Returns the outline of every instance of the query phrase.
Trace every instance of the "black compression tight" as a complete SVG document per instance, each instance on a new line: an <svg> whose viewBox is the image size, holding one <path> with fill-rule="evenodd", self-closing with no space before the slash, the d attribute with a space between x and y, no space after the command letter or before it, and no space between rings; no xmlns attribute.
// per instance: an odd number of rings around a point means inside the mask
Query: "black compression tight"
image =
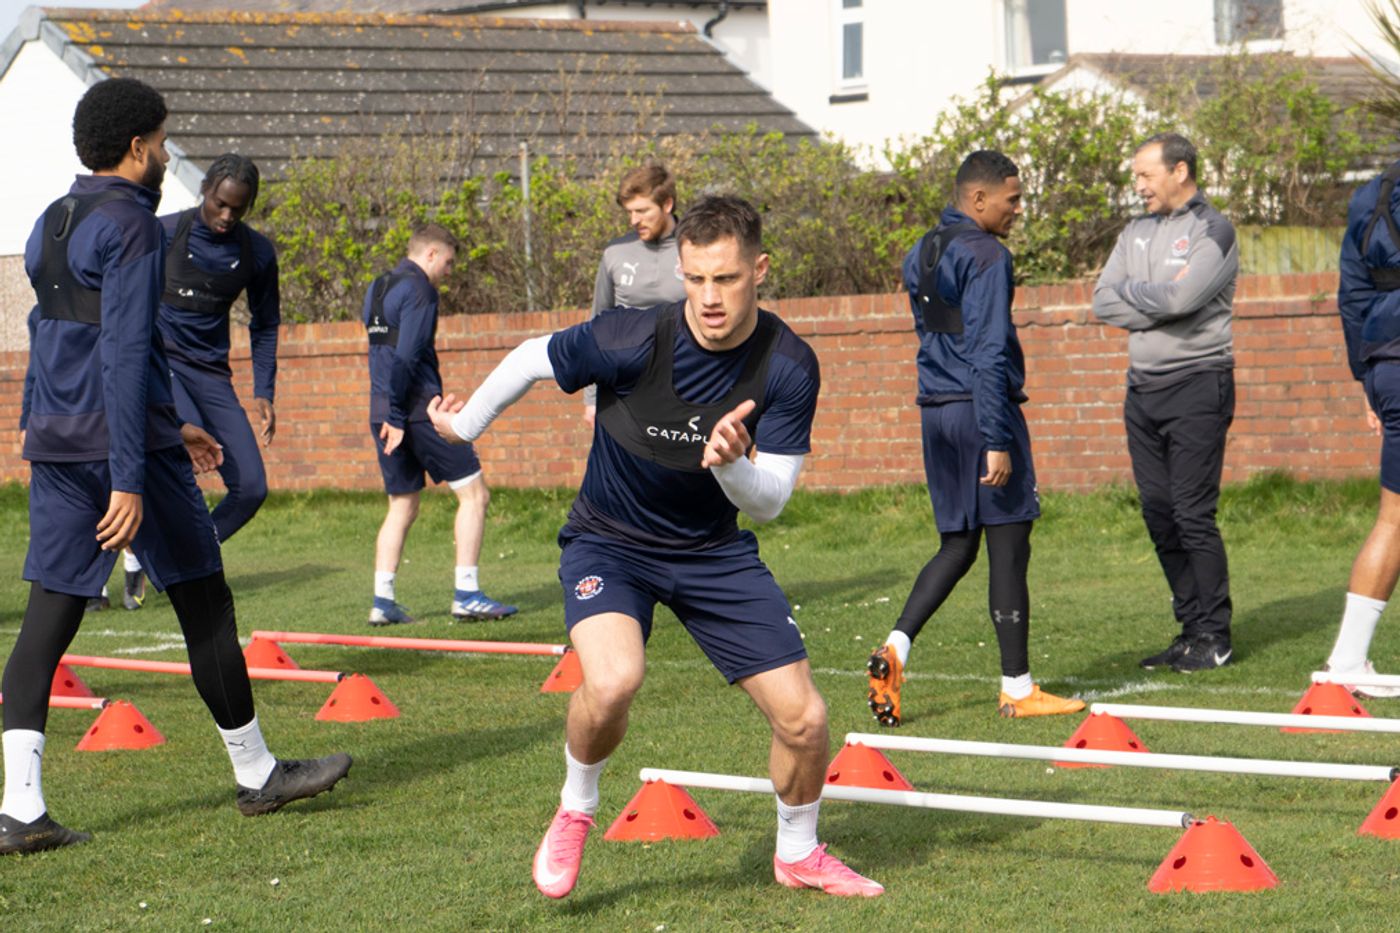
<svg viewBox="0 0 1400 933"><path fill-rule="evenodd" d="M234 729L251 722L255 710L246 666L238 644L233 601L221 570L207 577L170 586L166 592L176 612L184 635L195 686L220 729ZM54 673L82 623L85 598L50 592L34 582L18 639L3 672L0 690L4 695L3 713L4 729L25 729L43 732L46 725L49 693Z"/></svg>
<svg viewBox="0 0 1400 933"><path fill-rule="evenodd" d="M988 609L998 639L1003 676L1019 676L1029 671L1028 650L1029 601L1027 582L1032 522L1024 522L942 534L938 551L919 573L895 628L913 641L926 623L941 606L976 560L982 533L986 533L989 564Z"/></svg>
<svg viewBox="0 0 1400 933"><path fill-rule="evenodd" d="M33 582L19 634L5 667L0 689L4 693L3 720L5 730L20 729L45 732L49 695L54 674L62 657L75 637L82 621L86 598L48 591L37 582Z"/></svg>

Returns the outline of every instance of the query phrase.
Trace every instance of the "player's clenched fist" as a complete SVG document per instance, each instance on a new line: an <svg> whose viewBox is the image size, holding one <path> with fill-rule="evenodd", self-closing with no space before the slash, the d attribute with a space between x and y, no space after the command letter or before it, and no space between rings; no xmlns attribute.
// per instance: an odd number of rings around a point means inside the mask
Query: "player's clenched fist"
<svg viewBox="0 0 1400 933"><path fill-rule="evenodd" d="M746 426L743 421L756 407L756 402L751 399L743 402L720 418L707 441L701 463L702 469L734 462L747 453L752 441Z"/></svg>

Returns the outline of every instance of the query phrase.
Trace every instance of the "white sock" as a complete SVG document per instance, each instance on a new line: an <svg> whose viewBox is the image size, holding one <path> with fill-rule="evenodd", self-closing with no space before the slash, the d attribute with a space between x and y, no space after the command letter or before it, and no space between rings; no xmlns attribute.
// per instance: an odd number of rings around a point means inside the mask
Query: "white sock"
<svg viewBox="0 0 1400 933"><path fill-rule="evenodd" d="M374 596L394 601L396 572L387 572L375 571L374 578Z"/></svg>
<svg viewBox="0 0 1400 933"><path fill-rule="evenodd" d="M906 666L912 645L910 638L904 632L897 630L892 630L884 642L894 649L902 667Z"/></svg>
<svg viewBox="0 0 1400 933"><path fill-rule="evenodd" d="M595 813L599 804L599 778L608 758L592 764L584 764L574 759L566 745L565 749L566 771L566 780L561 791L560 800L564 809L581 812L590 815Z"/></svg>
<svg viewBox="0 0 1400 933"><path fill-rule="evenodd" d="M109 594L108 587L106 583L104 583L101 590L101 594L100 594L102 598L108 598Z"/></svg>
<svg viewBox="0 0 1400 933"><path fill-rule="evenodd" d="M247 725L231 730L219 729L234 770L237 783L244 788L261 789L276 766L276 759L267 749L256 715Z"/></svg>
<svg viewBox="0 0 1400 933"><path fill-rule="evenodd" d="M5 778L3 800L0 804L0 812L24 823L31 823L47 810L42 794L41 769L45 740L44 734L33 730L11 729L3 732L3 753Z"/></svg>
<svg viewBox="0 0 1400 933"><path fill-rule="evenodd" d="M472 592L480 591L478 566L465 566L457 565L455 569L455 586L457 590Z"/></svg>
<svg viewBox="0 0 1400 933"><path fill-rule="evenodd" d="M1387 602L1348 592L1339 632L1327 664L1330 672L1353 671L1362 667L1368 657L1369 646L1381 616L1386 606Z"/></svg>
<svg viewBox="0 0 1400 933"><path fill-rule="evenodd" d="M129 573L139 572L143 569L139 560L131 550L123 550L123 560L124 570Z"/></svg>
<svg viewBox="0 0 1400 933"><path fill-rule="evenodd" d="M1030 695L1034 686L1031 674L1028 672L1015 677L1001 676L1001 692L1014 700L1024 699Z"/></svg>
<svg viewBox="0 0 1400 933"><path fill-rule="evenodd" d="M817 825L820 800L802 806L789 806L777 798L778 821L776 855L780 861L791 863L803 860L817 848Z"/></svg>

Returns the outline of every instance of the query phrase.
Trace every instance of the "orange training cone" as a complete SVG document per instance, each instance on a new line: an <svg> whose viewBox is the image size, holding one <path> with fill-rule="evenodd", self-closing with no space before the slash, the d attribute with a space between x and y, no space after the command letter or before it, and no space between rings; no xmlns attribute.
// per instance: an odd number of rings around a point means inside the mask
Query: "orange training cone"
<svg viewBox="0 0 1400 933"><path fill-rule="evenodd" d="M582 682L582 672L576 651L567 647L559 662L548 676L542 686L540 692L544 693L555 692L573 692Z"/></svg>
<svg viewBox="0 0 1400 933"><path fill-rule="evenodd" d="M1379 802L1359 828L1358 835L1372 835L1384 838L1400 838L1400 780L1396 780L1389 787Z"/></svg>
<svg viewBox="0 0 1400 933"><path fill-rule="evenodd" d="M399 717L400 711L379 689L370 678L362 674L354 673L343 678L314 718L320 721L356 722L375 719Z"/></svg>
<svg viewBox="0 0 1400 933"><path fill-rule="evenodd" d="M244 651L245 664L250 668L298 670L300 666L288 656L276 642L261 638L252 638Z"/></svg>
<svg viewBox="0 0 1400 933"><path fill-rule="evenodd" d="M647 781L605 833L604 839L611 841L650 841L664 839L689 839L713 837L719 834L717 827L684 789L670 784L663 780Z"/></svg>
<svg viewBox="0 0 1400 933"><path fill-rule="evenodd" d="M1108 751L1125 751L1148 752L1147 747L1122 720L1108 713L1091 713L1064 744L1065 748L1086 749ZM1074 768L1079 767L1110 767L1105 765L1071 762L1054 762L1056 767Z"/></svg>
<svg viewBox="0 0 1400 933"><path fill-rule="evenodd" d="M162 744L167 740L135 706L125 700L112 700L103 710L75 748L81 751L103 751L125 749L140 749Z"/></svg>
<svg viewBox="0 0 1400 933"><path fill-rule="evenodd" d="M892 790L914 790L913 786L880 751L858 743L846 744L829 765L826 772L826 783L840 785Z"/></svg>
<svg viewBox="0 0 1400 933"><path fill-rule="evenodd" d="M1330 683L1313 683L1291 712L1300 715L1321 715L1355 717L1371 717L1368 713L1343 685ZM1312 729L1299 727L1283 727L1281 731L1291 733L1320 732L1337 732L1341 730Z"/></svg>
<svg viewBox="0 0 1400 933"><path fill-rule="evenodd" d="M1149 881L1148 888L1154 893L1167 893L1180 890L1199 892L1220 890L1227 891L1248 891L1272 888L1278 884L1278 878L1232 824L1209 817L1204 821L1195 821L1170 852Z"/></svg>
<svg viewBox="0 0 1400 933"><path fill-rule="evenodd" d="M95 697L94 693L84 682L67 664L60 663L55 672L52 682L50 696L81 697Z"/></svg>

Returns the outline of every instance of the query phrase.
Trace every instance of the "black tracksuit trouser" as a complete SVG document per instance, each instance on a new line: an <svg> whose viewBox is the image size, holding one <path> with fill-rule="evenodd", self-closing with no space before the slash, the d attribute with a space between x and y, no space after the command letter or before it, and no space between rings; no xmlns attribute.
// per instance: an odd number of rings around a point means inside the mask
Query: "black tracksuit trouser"
<svg viewBox="0 0 1400 933"><path fill-rule="evenodd" d="M1129 387L1124 407L1128 446L1144 519L1172 594L1174 612L1186 638L1213 637L1229 640L1232 606L1230 598L1227 557L1216 519L1227 431L1233 419L1235 400L1233 371L1201 371L1164 386Z"/></svg>

